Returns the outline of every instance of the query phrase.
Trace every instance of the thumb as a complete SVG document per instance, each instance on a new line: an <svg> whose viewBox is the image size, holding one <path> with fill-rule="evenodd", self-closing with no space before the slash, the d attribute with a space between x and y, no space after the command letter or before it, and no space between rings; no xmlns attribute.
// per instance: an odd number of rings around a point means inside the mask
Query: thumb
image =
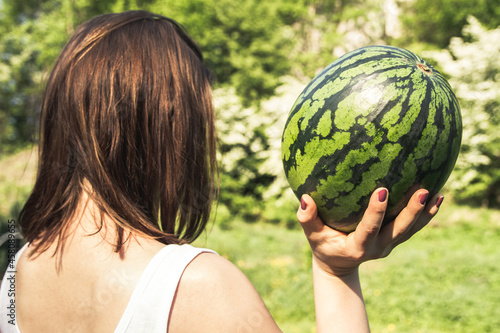
<svg viewBox="0 0 500 333"><path fill-rule="evenodd" d="M313 199L309 195L305 194L301 196L301 205L297 213L297 217L307 237L314 233L322 231L325 227L325 226L319 217L317 207Z"/></svg>

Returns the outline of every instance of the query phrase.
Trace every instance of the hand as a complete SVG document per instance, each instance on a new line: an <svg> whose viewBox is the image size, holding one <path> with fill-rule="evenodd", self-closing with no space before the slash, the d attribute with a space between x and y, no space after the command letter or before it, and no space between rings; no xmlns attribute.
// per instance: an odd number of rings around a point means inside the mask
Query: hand
<svg viewBox="0 0 500 333"><path fill-rule="evenodd" d="M340 277L345 276L357 271L358 266L363 262L374 259L386 257L396 246L407 240L414 234L428 224L431 219L436 215L443 198L442 194L436 194L431 200L427 201L428 191L424 189L416 191L411 198L408 204L394 220L382 228L381 227L387 205L389 192L384 188L378 188L372 195L367 209L361 221L354 232L347 234L333 229L325 225L318 216L317 208L312 197L303 194L301 201L301 207L297 214L298 219L302 226L312 249L314 264L325 273Z"/></svg>

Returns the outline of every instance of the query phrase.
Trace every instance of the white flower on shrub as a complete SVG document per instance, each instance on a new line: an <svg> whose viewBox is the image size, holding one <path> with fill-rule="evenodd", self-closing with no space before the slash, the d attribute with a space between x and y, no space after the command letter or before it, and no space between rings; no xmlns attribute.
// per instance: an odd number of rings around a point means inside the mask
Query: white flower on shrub
<svg viewBox="0 0 500 333"><path fill-rule="evenodd" d="M488 206L500 206L500 173L498 172L500 164L500 27L492 30L486 30L475 17L469 17L468 23L464 28L463 34L467 41L461 38L452 38L448 50L428 52L423 55L435 60L449 77L449 82L456 94L461 105L463 120L463 133L462 150L448 185L456 197L463 200L470 200Z"/></svg>

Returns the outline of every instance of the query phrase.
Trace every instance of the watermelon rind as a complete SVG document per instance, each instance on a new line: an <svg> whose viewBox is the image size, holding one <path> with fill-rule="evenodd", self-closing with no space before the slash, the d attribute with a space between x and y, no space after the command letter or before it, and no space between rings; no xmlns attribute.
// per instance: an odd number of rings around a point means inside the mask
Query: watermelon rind
<svg viewBox="0 0 500 333"><path fill-rule="evenodd" d="M353 231L362 218L372 192L379 187L386 187L389 191L389 201L384 224L392 220L406 205L411 195L420 188L428 189L431 197L441 190L453 169L460 149L462 133L462 122L459 103L452 89L442 74L426 61L410 51L398 47L380 45L366 47L347 53L330 64L309 83L298 97L288 116L282 138L282 157L285 174L292 190L299 200L303 194L311 195L318 207L319 216L324 223L340 231L349 232Z"/></svg>

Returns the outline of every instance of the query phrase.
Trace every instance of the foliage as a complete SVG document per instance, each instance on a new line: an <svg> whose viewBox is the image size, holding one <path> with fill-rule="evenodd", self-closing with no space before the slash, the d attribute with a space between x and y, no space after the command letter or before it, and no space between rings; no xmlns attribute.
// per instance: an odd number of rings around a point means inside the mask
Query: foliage
<svg viewBox="0 0 500 333"><path fill-rule="evenodd" d="M28 33L31 29L31 24L21 24L13 27L11 33L0 33L0 150L0 154L13 151L17 145L23 145L32 140L32 134L34 130L34 118L32 114L39 102L38 94L36 92L40 74L37 61L37 57L40 51L33 37ZM6 29L2 24L1 29Z"/></svg>
<svg viewBox="0 0 500 333"><path fill-rule="evenodd" d="M500 27L493 30L487 30L474 17L469 17L468 23L463 32L464 38L453 38L450 43L449 50L438 52L430 52L429 56L435 58L446 73L450 76L449 81L459 99L462 110L464 131L461 154L449 183L449 189L453 192L456 199L464 203L482 205L490 207L500 207L500 56Z"/></svg>
<svg viewBox="0 0 500 333"><path fill-rule="evenodd" d="M77 25L89 17L105 9L104 5L111 2L55 0L41 2L37 1L4 0L0 13L0 155L13 151L17 146L25 146L35 141L36 126L43 87L43 80L47 77L52 65L67 39Z"/></svg>
<svg viewBox="0 0 500 333"><path fill-rule="evenodd" d="M287 57L290 47L290 41L283 36L283 28L286 21L292 20L296 15L291 6L281 6L286 0L277 1L249 0L202 0L172 1L156 1L147 9L174 18L184 26L202 48L206 57L208 65L214 72L219 84L232 86L245 106L256 105L263 98L271 96L279 83L279 78L287 73L290 67Z"/></svg>
<svg viewBox="0 0 500 333"><path fill-rule="evenodd" d="M405 29L405 36L402 37L408 42L423 42L435 45L441 48L446 47L452 37L462 36L461 32L463 27L467 22L468 15L473 15L479 19L488 29L496 28L500 23L500 6L498 0L417 0L410 1L403 0L398 0L402 10L402 22Z"/></svg>
<svg viewBox="0 0 500 333"><path fill-rule="evenodd" d="M80 0L76 1L66 0L28 1L4 0L0 9L0 92L0 154L11 151L15 147L33 142L43 83L62 47L79 24L93 16L108 12L118 12L131 9L145 9L172 17L184 25L204 51L207 62L217 77L217 86L233 86L245 106L256 105L264 98L271 96L280 82L280 77L288 73L290 67L287 55L290 49L290 40L282 36L285 22L293 21L298 15L287 0L272 2L257 0L248 1L198 0L183 1L137 0ZM289 3L281 7L280 3Z"/></svg>
<svg viewBox="0 0 500 333"><path fill-rule="evenodd" d="M219 142L220 178L220 192L219 203L226 206L230 213L229 218L240 217L248 221L265 220L273 222L278 222L295 213L297 201L291 192L286 191L288 187L283 175L280 148L282 130L289 110L299 92L303 88L303 84L295 80L290 79L279 89L276 96L261 103L260 107L243 107L240 99L235 93L233 89L225 88L217 89L214 93L215 105L218 112L217 123Z"/></svg>
<svg viewBox="0 0 500 333"><path fill-rule="evenodd" d="M219 102L219 125L221 156L221 202L232 214L237 213L252 219L262 218L269 221L278 221L282 207L290 207L296 203L292 195L283 193L281 164L278 160L282 121L300 90L290 90L284 108L266 109L263 105L274 96L286 77L293 76L304 82L309 81L318 71L336 58L353 49L373 44L420 45L414 51L420 54L423 48L446 46L450 36L459 35L467 13L474 13L486 27L493 28L500 23L500 9L495 0L435 0L404 1L400 0L332 0L310 1L277 0L272 2L259 0L52 0L2 0L0 4L0 156L12 153L36 141L35 133L43 84L58 53L78 25L92 16L107 12L118 12L131 9L144 9L172 17L183 25L204 50L206 61L216 75L215 90L231 96L226 102ZM485 201L475 194L492 189L483 185L489 182L493 184L497 178L492 172L477 168L479 175L472 177L472 173L464 174L475 179L468 188L456 195L464 199L472 195L474 202L493 202L494 193ZM464 109L480 107L496 109L494 98L479 103L471 99L462 102ZM493 162L498 157L481 152ZM470 35L465 35L464 43L473 42ZM491 127L481 129L490 132L496 120L492 119ZM439 62L441 69L446 64ZM482 137L475 135L474 140Z"/></svg>
<svg viewBox="0 0 500 333"><path fill-rule="evenodd" d="M394 27L398 28L397 19L398 14L387 4L396 0L364 0L346 0L342 1L326 0L322 1L307 1L301 17L294 24L287 27L287 33L295 43L290 57L293 64L291 74L305 81L312 78L322 69L338 57L348 52L361 47L377 44L387 44L396 32Z"/></svg>

